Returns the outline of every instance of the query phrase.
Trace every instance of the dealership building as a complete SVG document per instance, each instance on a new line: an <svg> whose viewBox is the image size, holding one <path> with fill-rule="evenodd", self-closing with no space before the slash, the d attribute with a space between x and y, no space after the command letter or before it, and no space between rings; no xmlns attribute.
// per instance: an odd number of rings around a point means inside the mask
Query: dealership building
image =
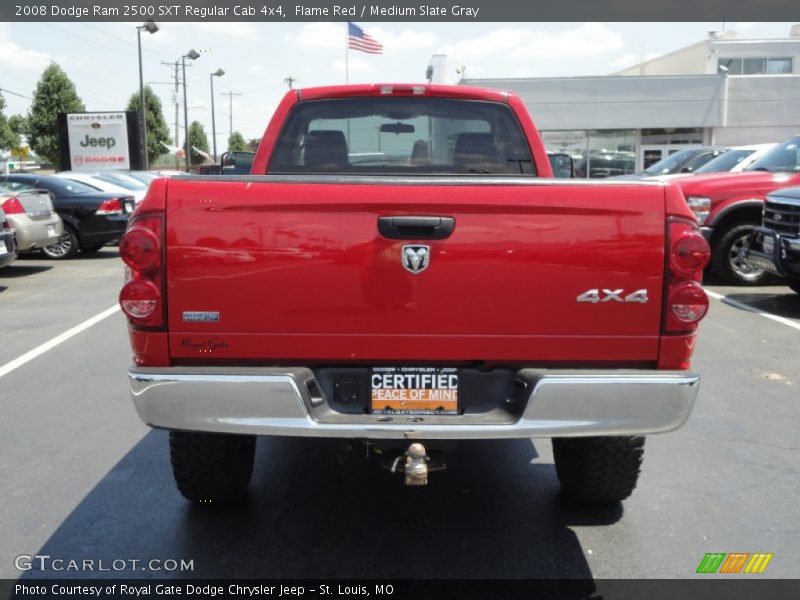
<svg viewBox="0 0 800 600"><path fill-rule="evenodd" d="M738 145L774 142L800 132L800 25L794 25L786 39L737 39L734 32L709 32L708 39L606 76L490 79L463 78L461 84L510 90L519 94L533 116L548 149L568 152L574 156L598 157L605 155L625 156L637 171L682 148L710 145ZM428 67L428 79L434 83L445 81L446 57L436 54Z"/></svg>

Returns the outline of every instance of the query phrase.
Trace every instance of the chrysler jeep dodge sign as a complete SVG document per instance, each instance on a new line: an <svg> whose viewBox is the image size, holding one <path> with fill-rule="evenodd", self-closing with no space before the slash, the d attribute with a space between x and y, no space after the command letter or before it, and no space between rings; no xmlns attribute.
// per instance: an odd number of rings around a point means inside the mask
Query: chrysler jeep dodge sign
<svg viewBox="0 0 800 600"><path fill-rule="evenodd" d="M128 136L128 126L125 112L102 112L100 113L77 113L67 114L67 130L69 146L69 158L72 170L93 172L105 170L131 169Z"/></svg>

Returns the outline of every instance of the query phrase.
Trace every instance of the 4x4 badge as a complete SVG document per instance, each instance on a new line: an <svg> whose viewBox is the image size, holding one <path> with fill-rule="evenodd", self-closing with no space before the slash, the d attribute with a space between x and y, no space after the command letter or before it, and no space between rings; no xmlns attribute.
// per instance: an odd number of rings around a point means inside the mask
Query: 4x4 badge
<svg viewBox="0 0 800 600"><path fill-rule="evenodd" d="M404 245L401 250L401 261L404 268L412 273L416 274L425 270L429 266L430 247L426 245Z"/></svg>

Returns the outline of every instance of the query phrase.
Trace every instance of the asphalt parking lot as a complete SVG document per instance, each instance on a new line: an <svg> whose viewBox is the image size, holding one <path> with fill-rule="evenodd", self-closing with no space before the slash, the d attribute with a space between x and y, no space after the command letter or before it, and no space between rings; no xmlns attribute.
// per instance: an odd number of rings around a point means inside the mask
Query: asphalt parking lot
<svg viewBox="0 0 800 600"><path fill-rule="evenodd" d="M704 376L699 401L687 425L677 432L648 438L640 487L621 507L586 510L566 503L559 494L549 440L463 443L427 488L411 489L364 457L363 447L289 439L260 439L250 501L241 507L191 506L180 497L172 483L165 432L150 431L136 417L128 395L125 372L130 360L123 316L115 311L46 351L25 354L115 305L122 275L116 249L108 247L95 256L62 263L38 259L20 260L0 273L0 498L0 578L18 578L15 556L39 554L70 560L193 559L194 572L128 571L100 574L151 577L451 577L530 578L538 577L653 578L691 577L706 552L771 552L774 556L763 577L800 578L796 557L800 544L800 298L783 285L737 288L709 284L712 307L702 326L694 367ZM49 571L35 576L92 577L99 573Z"/></svg>

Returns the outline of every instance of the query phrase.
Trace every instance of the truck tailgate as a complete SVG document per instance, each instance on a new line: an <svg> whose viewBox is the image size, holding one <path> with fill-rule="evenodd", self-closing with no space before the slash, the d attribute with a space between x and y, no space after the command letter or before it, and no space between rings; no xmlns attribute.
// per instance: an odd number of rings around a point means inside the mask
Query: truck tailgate
<svg viewBox="0 0 800 600"><path fill-rule="evenodd" d="M341 184L263 178L249 181L170 181L167 192L167 296L170 354L175 359L302 363L462 361L533 363L655 362L658 354L664 262L665 188L653 185L555 183L532 180L511 183L418 182L394 180L388 185L373 179ZM453 217L456 227L447 239L387 239L378 232L378 217L403 215ZM402 265L402 247L408 245L429 246L428 267L415 274ZM600 302L578 302L578 296L597 289ZM626 296L646 289L647 301L624 301Z"/></svg>

